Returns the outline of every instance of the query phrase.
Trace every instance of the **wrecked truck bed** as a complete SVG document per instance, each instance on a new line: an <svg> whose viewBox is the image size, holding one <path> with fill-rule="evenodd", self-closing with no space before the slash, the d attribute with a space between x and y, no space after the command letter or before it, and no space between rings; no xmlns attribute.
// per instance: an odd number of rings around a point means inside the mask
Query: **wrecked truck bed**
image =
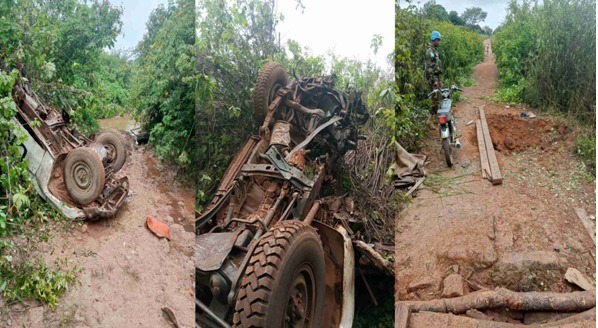
<svg viewBox="0 0 598 328"><path fill-rule="evenodd" d="M231 162L205 211L196 215L196 321L200 327L327 327L351 326L353 320L355 269L359 263L367 263L387 274L392 274L392 267L367 244L353 239L346 224L333 216L333 212L320 195L321 187L331 180L334 167L347 151L355 148L359 138L358 127L367 121L368 113L359 93L338 91L333 78L324 77L289 80L281 64L270 62L261 69L255 86L254 108L256 117L263 121L258 136L251 136Z"/></svg>
<svg viewBox="0 0 598 328"><path fill-rule="evenodd" d="M45 105L37 99L27 82L22 84L21 79L13 88L13 95L18 111L15 121L18 128L15 134L19 137L23 137L24 141L21 146L23 158L28 161L28 170L38 194L67 217L74 220L83 219L95 220L114 216L128 195L129 185L127 177L117 177L116 174L124 164L127 156L125 142L116 130L103 131L92 140L77 131L68 127L68 118L55 109Z"/></svg>

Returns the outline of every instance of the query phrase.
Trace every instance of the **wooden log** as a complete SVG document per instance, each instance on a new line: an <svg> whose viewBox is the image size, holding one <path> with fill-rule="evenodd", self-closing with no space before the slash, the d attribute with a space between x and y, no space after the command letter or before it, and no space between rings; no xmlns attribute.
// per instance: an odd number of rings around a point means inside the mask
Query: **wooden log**
<svg viewBox="0 0 598 328"><path fill-rule="evenodd" d="M594 243L595 246L596 244L596 227L588 218L586 211L582 208L574 208L576 214L578 218L590 236Z"/></svg>
<svg viewBox="0 0 598 328"><path fill-rule="evenodd" d="M482 134L483 134L487 152L491 175L491 181L493 185L500 184L502 183L502 177L494 149L488 126L483 108L480 108L480 119L482 126Z"/></svg>
<svg viewBox="0 0 598 328"><path fill-rule="evenodd" d="M395 328L408 328L409 326L410 309L408 306L402 305L397 305L399 306L395 306Z"/></svg>
<svg viewBox="0 0 598 328"><path fill-rule="evenodd" d="M474 309L478 310L485 309L507 308L511 310L524 311L548 311L577 312L584 311L596 306L595 291L586 291L566 293L544 292L515 292L502 288L498 288L492 291L481 291L473 293L460 297L444 299L439 299L427 301L402 301L397 303L407 305L411 307L412 312L426 311L459 314L465 313L468 309Z"/></svg>
<svg viewBox="0 0 598 328"><path fill-rule="evenodd" d="M484 139L484 134L483 136L481 121L476 119L476 129L478 144L479 151L481 164L482 176L483 179L490 179L490 168L488 160L488 157L486 149L486 145Z"/></svg>
<svg viewBox="0 0 598 328"><path fill-rule="evenodd" d="M418 189L421 184L422 184L426 177L425 176L421 178L415 183L415 184L406 194L407 196L411 195L414 191Z"/></svg>

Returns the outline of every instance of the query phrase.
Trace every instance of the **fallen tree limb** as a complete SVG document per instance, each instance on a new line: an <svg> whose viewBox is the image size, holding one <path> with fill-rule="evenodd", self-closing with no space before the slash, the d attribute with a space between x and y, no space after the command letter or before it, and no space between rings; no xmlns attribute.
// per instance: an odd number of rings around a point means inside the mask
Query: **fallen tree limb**
<svg viewBox="0 0 598 328"><path fill-rule="evenodd" d="M461 314L471 309L481 310L486 309L507 308L512 310L527 311L544 311L577 312L588 310L596 305L595 291L586 291L566 293L542 292L515 292L502 288L498 288L492 291L481 291L472 293L461 297L423 301L403 301L397 303L410 306L413 312L427 311L434 312Z"/></svg>
<svg viewBox="0 0 598 328"><path fill-rule="evenodd" d="M364 242L360 240L353 241L353 245L364 255L379 269L385 272L390 276L394 276L394 268L392 264L381 256L377 251Z"/></svg>

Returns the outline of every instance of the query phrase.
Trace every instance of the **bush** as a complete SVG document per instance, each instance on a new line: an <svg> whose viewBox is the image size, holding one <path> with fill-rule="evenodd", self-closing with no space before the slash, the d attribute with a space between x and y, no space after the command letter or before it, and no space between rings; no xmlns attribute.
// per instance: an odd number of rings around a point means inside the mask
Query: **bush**
<svg viewBox="0 0 598 328"><path fill-rule="evenodd" d="M578 0L570 1L546 0L541 4L525 0L520 4L516 1L511 1L505 23L495 32L493 49L495 53L502 89L499 93L499 98L504 100L524 102L544 110L555 110L578 118L595 127L596 37L596 0Z"/></svg>

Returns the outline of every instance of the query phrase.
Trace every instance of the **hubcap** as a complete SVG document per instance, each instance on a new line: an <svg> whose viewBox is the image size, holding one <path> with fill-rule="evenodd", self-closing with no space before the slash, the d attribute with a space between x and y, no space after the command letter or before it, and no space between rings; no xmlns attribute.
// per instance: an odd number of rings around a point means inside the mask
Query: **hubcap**
<svg viewBox="0 0 598 328"><path fill-rule="evenodd" d="M82 190L86 190L90 188L92 183L92 178L93 174L90 167L84 162L77 162L74 166L72 172L76 186Z"/></svg>

